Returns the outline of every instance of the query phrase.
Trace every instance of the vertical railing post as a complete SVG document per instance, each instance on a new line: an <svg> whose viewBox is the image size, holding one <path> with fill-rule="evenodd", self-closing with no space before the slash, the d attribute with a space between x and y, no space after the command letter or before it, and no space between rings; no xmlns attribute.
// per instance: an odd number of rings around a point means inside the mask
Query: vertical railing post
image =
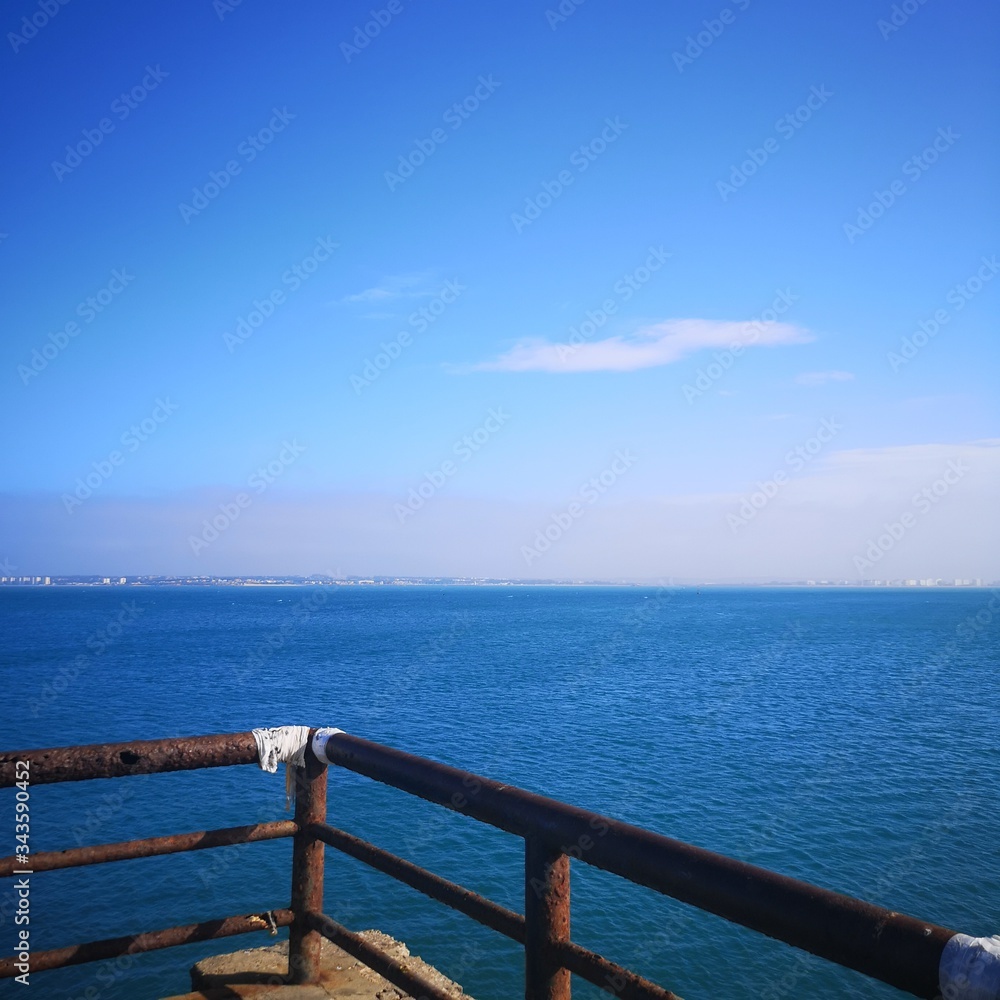
<svg viewBox="0 0 1000 1000"><path fill-rule="evenodd" d="M554 941L568 941L570 937L570 858L537 837L528 835L525 845L525 1000L571 1000L571 973L553 960L547 946Z"/></svg>
<svg viewBox="0 0 1000 1000"><path fill-rule="evenodd" d="M289 937L289 981L294 984L313 984L319 981L322 935L307 924L305 915L310 912L323 913L324 843L309 833L309 824L326 821L327 766L316 758L310 745L306 750L305 767L295 769L296 796L294 818L300 828L293 838L291 909L295 915Z"/></svg>

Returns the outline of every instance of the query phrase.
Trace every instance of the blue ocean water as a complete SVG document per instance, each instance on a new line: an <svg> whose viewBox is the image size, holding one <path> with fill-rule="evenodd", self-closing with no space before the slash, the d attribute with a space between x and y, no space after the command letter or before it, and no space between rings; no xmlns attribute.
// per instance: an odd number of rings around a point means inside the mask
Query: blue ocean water
<svg viewBox="0 0 1000 1000"><path fill-rule="evenodd" d="M490 776L971 934L1000 932L1000 697L999 596L984 590L885 590L341 587L0 589L3 746L19 748L238 731L264 725L328 725ZM797 997L889 998L898 992L574 861L573 937L692 1000ZM35 875L32 881L32 945L45 948L288 904L290 843L275 842ZM283 776L239 767L35 788L31 798L32 845L42 850L282 818ZM330 775L330 821L521 911L522 845L519 840L334 767ZM327 851L326 911L352 928L380 927L462 983L478 1000L511 1000L521 995L521 949L494 933L349 859ZM33 997L141 1000L185 991L189 964L206 954L271 943L261 934L32 976ZM10 954L16 938L9 885L0 885L0 953ZM13 795L4 790L0 831L13 849ZM578 998L606 995L575 981Z"/></svg>

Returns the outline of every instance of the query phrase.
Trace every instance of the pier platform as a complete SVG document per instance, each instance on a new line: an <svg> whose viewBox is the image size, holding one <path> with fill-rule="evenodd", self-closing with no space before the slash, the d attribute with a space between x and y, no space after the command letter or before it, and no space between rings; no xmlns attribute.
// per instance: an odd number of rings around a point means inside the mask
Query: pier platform
<svg viewBox="0 0 1000 1000"><path fill-rule="evenodd" d="M307 986L287 984L288 941L271 946L244 950L203 959L190 969L192 992L166 998L162 1000L331 1000L404 1000L407 996L382 977L331 942L324 939L322 946L322 967L320 983ZM361 937L392 955L401 965L430 979L454 997L469 1000L461 988L418 957L410 955L406 945L377 930L361 931Z"/></svg>

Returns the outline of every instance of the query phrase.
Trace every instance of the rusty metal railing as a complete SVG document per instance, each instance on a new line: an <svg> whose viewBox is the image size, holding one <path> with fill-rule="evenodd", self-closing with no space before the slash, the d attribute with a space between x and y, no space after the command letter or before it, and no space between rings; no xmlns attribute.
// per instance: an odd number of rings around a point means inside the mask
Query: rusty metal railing
<svg viewBox="0 0 1000 1000"><path fill-rule="evenodd" d="M326 823L327 767L308 746L304 767L296 769L296 802L293 820L31 854L31 873L78 866L293 837L290 906L45 951L31 951L28 970L35 972L270 928L289 927L289 981L304 984L318 981L321 938L327 938L413 996L444 1000L448 994L323 913L324 846L343 852L524 945L526 1000L569 1000L571 972L626 1000L678 1000L675 994L573 942L570 936L570 856L929 1000L940 996L938 973L943 948L956 932L738 861L576 807L344 733L328 736L323 753L328 761L525 839L524 911L522 915ZM28 762L31 785L244 764L259 763L252 732L223 735L0 753L0 787L15 786L18 762ZM0 859L0 877L16 876L23 864L17 855ZM18 975L17 956L0 959L0 978Z"/></svg>

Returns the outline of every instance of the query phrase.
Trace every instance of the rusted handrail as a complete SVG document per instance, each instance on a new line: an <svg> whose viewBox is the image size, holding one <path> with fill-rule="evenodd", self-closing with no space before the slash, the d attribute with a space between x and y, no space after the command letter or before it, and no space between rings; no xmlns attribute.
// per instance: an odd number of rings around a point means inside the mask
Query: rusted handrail
<svg viewBox="0 0 1000 1000"><path fill-rule="evenodd" d="M890 984L920 997L936 998L941 952L954 931L800 881L474 774L343 733L328 737L325 752L328 761L523 837L538 838L563 853Z"/></svg>
<svg viewBox="0 0 1000 1000"><path fill-rule="evenodd" d="M411 995L424 1000L454 1000L453 994L427 978L406 968L400 962L356 933L352 932L323 913L307 912L305 916L307 924L316 933L326 938Z"/></svg>
<svg viewBox="0 0 1000 1000"><path fill-rule="evenodd" d="M31 972L38 972L168 948L195 942L205 941L278 927L290 926L294 916L289 909L276 908L259 913L234 916L121 937L79 944L63 948L34 952L30 961ZM0 958L0 978L12 978L17 974L15 957Z"/></svg>
<svg viewBox="0 0 1000 1000"><path fill-rule="evenodd" d="M297 823L289 820L160 837L81 847L59 851L41 852L32 855L30 867L33 873L104 863L250 843L293 836L299 828ZM0 858L0 877L9 877L17 874L18 859L15 855Z"/></svg>
<svg viewBox="0 0 1000 1000"><path fill-rule="evenodd" d="M508 785L337 731L323 738L317 759L311 738L304 768L297 768L296 818L288 821L34 854L37 871L293 836L292 894L289 909L269 911L279 926L290 926L289 963L293 982L317 981L320 938L330 938L404 990L418 989L434 998L432 987L384 953L323 914L323 845L338 849L524 944L526 1000L568 1000L570 971L627 1000L677 1000L674 994L572 942L569 931L569 861L572 857L891 984L918 997L937 998L941 953L954 932ZM525 839L525 916L519 914L325 823L327 762L369 777ZM0 753L0 788L15 785L17 762L29 762L31 785L259 762L253 733L243 733ZM261 916L252 915L32 954L31 971L258 929ZM0 877L18 873L15 858L0 859ZM0 977L14 974L13 959L0 960Z"/></svg>
<svg viewBox="0 0 1000 1000"><path fill-rule="evenodd" d="M314 824L311 829L315 836L330 846L409 886L523 945L525 941L525 918L485 897L343 831L324 824Z"/></svg>
<svg viewBox="0 0 1000 1000"><path fill-rule="evenodd" d="M130 776L134 775L258 763L258 751L251 731L238 733L62 747L21 751L0 751L0 788L15 785L17 761L27 761L30 765L30 782L32 786L50 783Z"/></svg>

